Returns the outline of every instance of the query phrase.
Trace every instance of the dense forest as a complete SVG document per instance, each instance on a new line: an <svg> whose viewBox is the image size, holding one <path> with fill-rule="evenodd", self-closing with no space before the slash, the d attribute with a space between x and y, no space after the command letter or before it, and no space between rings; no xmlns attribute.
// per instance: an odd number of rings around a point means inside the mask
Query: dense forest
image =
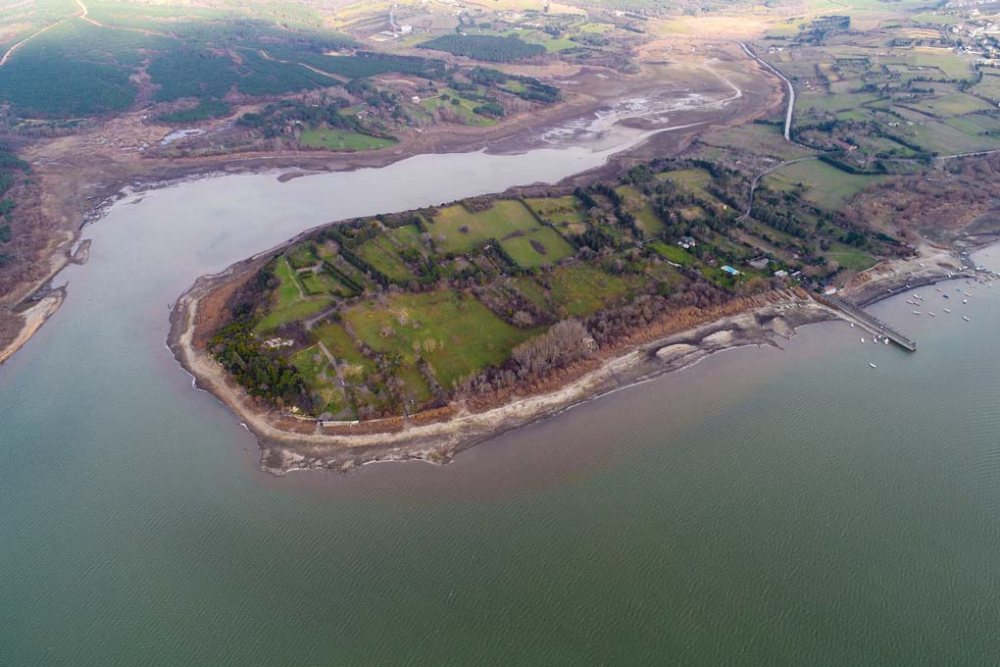
<svg viewBox="0 0 1000 667"><path fill-rule="evenodd" d="M27 174L30 170L29 164L19 158L5 147L0 144L0 268L12 261L11 244L14 234L11 224L15 208L15 201L8 196L11 190L22 175Z"/></svg>
<svg viewBox="0 0 1000 667"><path fill-rule="evenodd" d="M542 45L528 43L515 36L506 37L489 35L444 35L420 44L419 48L443 51L456 55L468 57L477 60L489 62L512 62L518 60L540 56L545 53L545 49Z"/></svg>

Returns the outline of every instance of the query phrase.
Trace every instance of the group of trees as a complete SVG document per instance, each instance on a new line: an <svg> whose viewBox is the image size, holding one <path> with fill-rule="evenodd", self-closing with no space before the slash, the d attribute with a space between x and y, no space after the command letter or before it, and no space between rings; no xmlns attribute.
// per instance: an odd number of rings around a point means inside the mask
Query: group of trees
<svg viewBox="0 0 1000 667"><path fill-rule="evenodd" d="M13 256L4 249L12 241L13 234L11 225L13 213L16 205L14 200L7 195L17 182L19 175L26 173L30 170L28 163L22 160L4 146L0 144L0 267L13 262Z"/></svg>
<svg viewBox="0 0 1000 667"><path fill-rule="evenodd" d="M513 349L510 358L501 365L489 367L477 374L467 378L458 386L457 393L468 396L505 395L527 387L533 383L546 380L553 373L566 368L585 357L591 352L592 338L584 325L576 319L562 320L551 327L545 333L534 337Z"/></svg>
<svg viewBox="0 0 1000 667"><path fill-rule="evenodd" d="M253 335L254 318L247 314L234 320L220 329L211 342L210 349L215 357L250 395L262 398L278 406L294 405L307 412L312 410L312 401L298 370L279 354L267 354L262 351L260 344Z"/></svg>
<svg viewBox="0 0 1000 667"><path fill-rule="evenodd" d="M436 50L487 62L511 62L522 59L536 57L545 53L545 48L541 45L528 43L515 36L508 37L488 35L469 35L456 34L440 36L418 45L418 48Z"/></svg>

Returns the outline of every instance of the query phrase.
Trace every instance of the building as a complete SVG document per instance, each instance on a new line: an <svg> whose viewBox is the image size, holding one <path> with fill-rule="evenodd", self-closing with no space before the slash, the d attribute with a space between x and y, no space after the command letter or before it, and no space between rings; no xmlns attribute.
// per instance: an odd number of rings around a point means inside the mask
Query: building
<svg viewBox="0 0 1000 667"><path fill-rule="evenodd" d="M677 241L677 245L685 249L688 249L696 247L697 243L693 237L688 236L684 236Z"/></svg>
<svg viewBox="0 0 1000 667"><path fill-rule="evenodd" d="M734 276L739 276L741 272L727 265L723 265L720 269Z"/></svg>

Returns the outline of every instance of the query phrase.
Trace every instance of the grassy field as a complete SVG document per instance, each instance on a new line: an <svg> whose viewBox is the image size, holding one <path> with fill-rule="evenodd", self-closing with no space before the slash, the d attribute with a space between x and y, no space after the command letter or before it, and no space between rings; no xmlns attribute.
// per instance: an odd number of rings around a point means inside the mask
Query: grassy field
<svg viewBox="0 0 1000 667"><path fill-rule="evenodd" d="M482 105L481 102L462 97L459 93L449 88L443 91L439 96L426 99L420 101L420 106L429 112L434 113L453 114L462 120L466 125L479 126L487 126L494 125L499 121L495 118L477 113L473 110ZM454 100L459 101L454 104Z"/></svg>
<svg viewBox="0 0 1000 667"><path fill-rule="evenodd" d="M976 114L966 116L947 119L946 124L966 134L973 136L989 133L996 133L1000 132L1000 115L996 114L985 115L983 114Z"/></svg>
<svg viewBox="0 0 1000 667"><path fill-rule="evenodd" d="M419 354L432 365L438 381L446 387L491 364L499 363L508 357L512 348L529 337L529 332L519 330L501 320L474 298L452 290L416 294L399 294L390 296L385 304L370 302L353 307L344 316L361 340L379 352L397 354L412 366Z"/></svg>
<svg viewBox="0 0 1000 667"><path fill-rule="evenodd" d="M324 344L336 361L345 377L345 380L357 380L363 375L370 372L374 369L374 363L362 354L354 341L349 335L343 325L338 323L328 323L315 327L314 332L318 340Z"/></svg>
<svg viewBox="0 0 1000 667"><path fill-rule="evenodd" d="M705 194L704 188L711 182L712 178L708 172L702 169L688 169L684 170L677 170L660 173L657 178L670 181L687 190L698 193Z"/></svg>
<svg viewBox="0 0 1000 667"><path fill-rule="evenodd" d="M1000 75L984 73L982 80L972 88L972 92L995 103L1000 103Z"/></svg>
<svg viewBox="0 0 1000 667"><path fill-rule="evenodd" d="M668 260L682 266L691 266L697 262L695 257L681 247L660 241L654 241L647 246Z"/></svg>
<svg viewBox="0 0 1000 667"><path fill-rule="evenodd" d="M520 267L527 268L533 268L548 264L553 264L559 260L573 255L575 250L565 239L552 229L547 227L540 227L529 232L501 240L501 245Z"/></svg>
<svg viewBox="0 0 1000 667"><path fill-rule="evenodd" d="M275 293L272 309L256 326L256 332L265 332L273 330L284 324L303 318L320 311L332 301L331 296L304 297L297 278L286 259L282 258L277 263L275 270L275 276L279 279L280 284Z"/></svg>
<svg viewBox="0 0 1000 667"><path fill-rule="evenodd" d="M836 262L840 266L846 269L858 271L862 271L872 267L877 263L877 260L870 255L859 249L839 243L832 245L830 250L825 254L829 259Z"/></svg>
<svg viewBox="0 0 1000 667"><path fill-rule="evenodd" d="M531 198L525 199L525 204L541 219L556 227L561 233L580 234L586 230L587 214L582 204L576 197L570 195L561 197L545 198Z"/></svg>
<svg viewBox="0 0 1000 667"><path fill-rule="evenodd" d="M460 204L439 209L437 215L431 218L428 228L437 243L441 244L446 252L464 253L492 238L501 239L515 232L524 232L536 230L540 227L532 215L519 200L499 200L489 209L476 213L471 213Z"/></svg>
<svg viewBox="0 0 1000 667"><path fill-rule="evenodd" d="M376 150L389 147L395 144L394 140L371 136L359 133L329 128L314 128L304 130L299 138L299 144L304 147L311 148L323 148L331 150L361 151Z"/></svg>
<svg viewBox="0 0 1000 667"><path fill-rule="evenodd" d="M769 187L780 190L790 190L800 184L805 187L805 197L821 206L832 208L839 208L851 200L856 194L869 185L884 178L880 176L858 175L850 174L818 160L809 160L784 167L768 175L764 180Z"/></svg>
<svg viewBox="0 0 1000 667"><path fill-rule="evenodd" d="M959 17L952 15L925 13L921 13L913 16L913 20L919 23L950 26L958 24L961 21Z"/></svg>
<svg viewBox="0 0 1000 667"><path fill-rule="evenodd" d="M626 209L635 216L646 237L656 236L664 230L664 225L654 211L649 202L638 189L630 185L619 186L616 190L626 201Z"/></svg>
<svg viewBox="0 0 1000 667"><path fill-rule="evenodd" d="M396 248L386 236L379 235L358 247L355 252L377 269L392 279L402 281L410 280L414 276L400 257Z"/></svg>
<svg viewBox="0 0 1000 667"><path fill-rule="evenodd" d="M958 92L922 101L911 107L939 117L959 116L979 111L995 111L995 106L983 100L971 95Z"/></svg>
<svg viewBox="0 0 1000 667"><path fill-rule="evenodd" d="M344 391L337 381L333 367L329 362L318 345L300 351L291 357L291 361L301 374L304 382L321 405L320 412L326 412L344 417L343 413L347 407Z"/></svg>
<svg viewBox="0 0 1000 667"><path fill-rule="evenodd" d="M996 139L987 137L971 136L942 122L934 121L919 113L902 108L899 112L902 117L913 124L907 127L907 132L911 135L909 140L931 151L944 155L992 149L1000 146L1000 142Z"/></svg>
<svg viewBox="0 0 1000 667"><path fill-rule="evenodd" d="M301 284L306 294L310 296L315 296L336 291L341 287L335 279L327 273L323 272L314 272L308 269L299 272L298 277Z"/></svg>
<svg viewBox="0 0 1000 667"><path fill-rule="evenodd" d="M405 249L409 248L420 249L424 248L424 245L420 238L421 231L414 225L407 225L389 230L388 234L399 246Z"/></svg>
<svg viewBox="0 0 1000 667"><path fill-rule="evenodd" d="M861 93L854 93L831 95L821 91L805 93L797 97L796 105L799 110L813 109L823 112L834 112L852 110L865 104L878 100L881 96L875 94Z"/></svg>
<svg viewBox="0 0 1000 667"><path fill-rule="evenodd" d="M626 296L632 288L636 286L638 279L613 276L599 268L586 264L558 268L544 278L549 290L544 289L535 278L520 278L515 280L515 284L524 295L543 308L554 308L571 316L583 317L594 313L611 303Z"/></svg>

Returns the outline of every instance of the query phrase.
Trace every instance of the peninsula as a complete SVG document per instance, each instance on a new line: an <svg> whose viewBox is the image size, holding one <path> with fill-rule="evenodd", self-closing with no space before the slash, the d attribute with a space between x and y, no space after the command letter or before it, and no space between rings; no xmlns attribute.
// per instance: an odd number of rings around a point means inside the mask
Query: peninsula
<svg viewBox="0 0 1000 667"><path fill-rule="evenodd" d="M320 171L382 166L420 154L481 150L503 153L582 146L621 149L606 165L553 183L322 225L197 283L174 304L169 345L199 384L228 404L260 439L265 469L342 468L373 460L415 458L445 462L463 447L732 345L776 343L802 324L827 318L903 286L973 271L959 253L996 238L1000 131L994 54L1000 53L986 17L956 4L931 11L904 3L865 3L833 12L794 2L726 10L726 15L650 6L634 12L583 0L537 8L468 2L456 13L433 4L337 3L331 11L309 4L300 16L281 3L176 14L151 12L137 5L89 7L78 1L67 15L14 14L0 71L0 98L6 102L0 179L4 224L0 226L0 361L21 346L66 297L51 279L69 262L85 262L90 245L79 245L81 222L94 222L126 194L219 172L264 171L285 180ZM30 74L44 64L60 92L39 93Z"/></svg>

